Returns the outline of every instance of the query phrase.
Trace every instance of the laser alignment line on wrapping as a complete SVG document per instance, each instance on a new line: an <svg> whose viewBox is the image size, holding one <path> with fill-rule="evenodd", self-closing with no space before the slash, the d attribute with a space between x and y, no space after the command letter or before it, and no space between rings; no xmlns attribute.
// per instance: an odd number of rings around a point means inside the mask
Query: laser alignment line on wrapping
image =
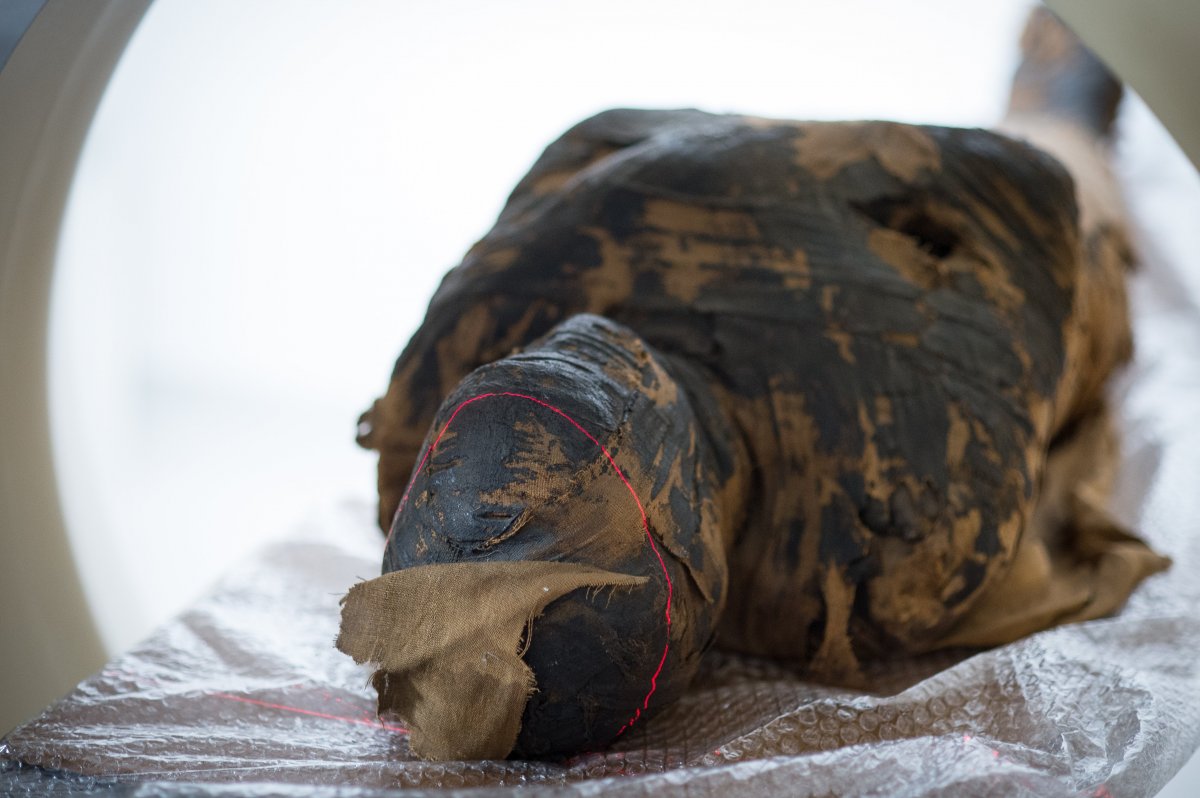
<svg viewBox="0 0 1200 798"><path fill-rule="evenodd" d="M619 737L639 719L657 688L657 681L663 670L669 652L671 625L671 611L673 600L673 583L664 559L653 537L645 509L632 485L607 448L571 416L556 406L533 396L512 392L488 392L466 399L457 406L430 446L426 450L411 477L399 504L385 542L385 550L395 529L395 520L405 505L418 475L422 472L430 457L460 412L467 406L483 399L505 397L520 399L532 402L561 416L600 449L634 500L639 512L648 543L661 568L667 588L667 601L664 615L667 639L659 662L650 680L650 687L641 706L636 709L633 715L617 732L614 738Z"/></svg>

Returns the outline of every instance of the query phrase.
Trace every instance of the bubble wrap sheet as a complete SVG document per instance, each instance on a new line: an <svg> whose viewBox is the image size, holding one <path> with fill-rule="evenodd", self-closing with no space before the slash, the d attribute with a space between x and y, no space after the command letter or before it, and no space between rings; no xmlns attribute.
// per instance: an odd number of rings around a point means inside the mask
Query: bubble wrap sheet
<svg viewBox="0 0 1200 798"><path fill-rule="evenodd" d="M340 597L353 581L377 574L381 541L364 506L313 521L329 543L295 542L278 546L229 576L206 600L86 681L41 716L11 732L0 745L0 794L379 796L398 790L449 790L471 795L554 794L572 795L803 796L1131 796L1154 795L1200 744L1200 536L1200 423L1200 275L1152 256L1134 282L1138 359L1113 390L1126 434L1115 509L1176 563L1169 572L1149 579L1115 618L1052 630L984 653L960 652L878 666L871 693L811 685L777 664L713 654L687 698L621 739L613 749L558 762L422 763L411 758L403 729L375 719L367 672L333 649ZM1171 209L1146 207L1151 216Z"/></svg>

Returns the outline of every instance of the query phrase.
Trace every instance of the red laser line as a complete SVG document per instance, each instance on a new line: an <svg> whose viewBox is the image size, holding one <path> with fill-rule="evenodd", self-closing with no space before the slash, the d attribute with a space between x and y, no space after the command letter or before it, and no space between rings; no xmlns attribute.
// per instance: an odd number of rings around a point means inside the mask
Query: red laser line
<svg viewBox="0 0 1200 798"><path fill-rule="evenodd" d="M633 498L638 508L647 540L662 570L667 588L665 619L667 638L660 661L650 680L650 688L645 697L642 706L636 709L634 714L617 732L614 738L619 737L639 719L643 710L647 709L651 697L657 689L657 681L662 672L668 655L671 626L671 610L673 599L673 584L663 557L653 537L645 510L636 492L608 449L572 417L558 407L532 396L513 392L489 392L472 397L462 402L456 407L414 471L398 506L396 514L404 507L417 476L423 469L431 455L461 410L474 402L493 397L509 397L530 401L555 413L566 420L600 449ZM385 549L395 528L394 522L385 542Z"/></svg>
<svg viewBox="0 0 1200 798"><path fill-rule="evenodd" d="M398 733L408 733L408 729L378 721L341 716L280 704L230 694L222 692L214 692L212 695L225 699L244 703L298 714L379 728Z"/></svg>

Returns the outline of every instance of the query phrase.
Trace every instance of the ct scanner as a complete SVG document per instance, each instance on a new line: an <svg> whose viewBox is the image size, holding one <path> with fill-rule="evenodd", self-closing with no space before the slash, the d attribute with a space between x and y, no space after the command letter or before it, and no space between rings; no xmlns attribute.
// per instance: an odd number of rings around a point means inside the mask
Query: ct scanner
<svg viewBox="0 0 1200 798"><path fill-rule="evenodd" d="M118 60L151 2L144 0L7 0L0 5L0 734L31 715L101 665L107 657L82 589L65 527L52 452L47 381L47 331L52 282L61 225L79 156L97 106ZM1145 99L1171 131L1194 163L1200 163L1200 105L1193 100L1192 81L1200 71L1192 41L1200 30L1200 4L1186 0L1129 3L1122 0L1054 0L1048 4L1073 25Z"/></svg>
<svg viewBox="0 0 1200 798"><path fill-rule="evenodd" d="M65 531L51 451L46 359L50 293L60 224L78 157L97 105L123 49L149 5L149 0L102 0L91 2L21 0L0 5L0 63L0 305L0 552L0 725L7 729L27 717L103 663L105 655L83 595Z"/></svg>

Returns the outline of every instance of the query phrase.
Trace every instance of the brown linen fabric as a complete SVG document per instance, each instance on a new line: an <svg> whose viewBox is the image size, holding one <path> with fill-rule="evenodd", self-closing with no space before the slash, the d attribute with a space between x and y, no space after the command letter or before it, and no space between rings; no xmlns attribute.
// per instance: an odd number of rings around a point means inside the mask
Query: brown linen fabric
<svg viewBox="0 0 1200 798"><path fill-rule="evenodd" d="M527 698L536 688L534 674L521 657L531 638L533 621L548 604L575 590L626 587L643 584L648 578L615 573L573 563L525 561L511 562L436 564L397 571L354 585L342 602L342 623L336 646L359 663L377 663L373 681L379 693L379 713L393 712L410 726L412 751L425 758L441 760L504 758L514 748Z"/></svg>
<svg viewBox="0 0 1200 798"><path fill-rule="evenodd" d="M1117 437L1106 409L1085 418L1069 441L1050 453L1037 505L1007 575L988 589L940 643L940 647L1002 645L1055 624L1074 623L1104 617L1121 607L1141 580L1170 566L1171 560L1156 553L1146 542L1129 530L1106 509L1118 456Z"/></svg>

